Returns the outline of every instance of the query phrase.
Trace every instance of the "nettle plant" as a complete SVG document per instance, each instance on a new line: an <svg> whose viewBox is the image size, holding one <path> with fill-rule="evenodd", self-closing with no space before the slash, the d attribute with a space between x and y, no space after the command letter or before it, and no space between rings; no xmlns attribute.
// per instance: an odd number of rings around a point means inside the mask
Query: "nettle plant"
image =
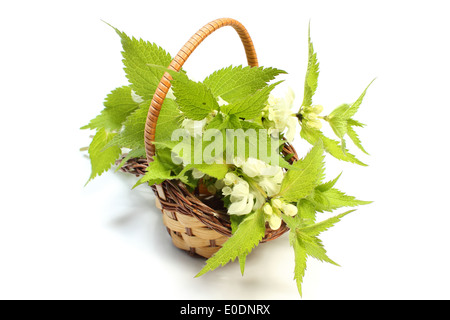
<svg viewBox="0 0 450 320"><path fill-rule="evenodd" d="M178 72L167 69L172 59L169 53L155 44L129 37L115 28L122 41L124 69L130 84L114 89L106 98L103 111L81 129L97 130L88 149L92 172L88 182L116 165L117 170L132 158L145 158L144 131L150 102L164 73L168 72L173 79L171 90L165 99L157 122L155 142L156 154L135 186L142 184L155 185L167 180L179 180L193 191L199 188L206 191L220 203L231 221L232 235L214 255L209 258L197 277L238 258L243 274L246 257L264 237L266 228L277 229L284 223L289 227L289 241L295 252L294 276L300 293L308 256L337 265L327 255L319 235L334 225L354 209L318 222L318 213L330 212L343 207L353 207L370 203L345 194L335 187L340 176L325 183L325 152L340 160L366 166L346 149L346 138L350 139L362 152L366 153L354 128L365 125L354 119L368 88L353 103L340 105L324 117L322 105L313 104L313 97L318 85L319 63L308 33L309 55L302 104L295 104L293 91L289 90L285 97L275 97L270 93L282 81L275 81L276 77L287 72L276 68L231 66L216 71L200 82L192 81L184 71ZM292 142L298 135L313 146L299 161L292 161L294 154L283 153L283 145ZM323 122L330 125L338 140L328 138L321 130Z"/></svg>

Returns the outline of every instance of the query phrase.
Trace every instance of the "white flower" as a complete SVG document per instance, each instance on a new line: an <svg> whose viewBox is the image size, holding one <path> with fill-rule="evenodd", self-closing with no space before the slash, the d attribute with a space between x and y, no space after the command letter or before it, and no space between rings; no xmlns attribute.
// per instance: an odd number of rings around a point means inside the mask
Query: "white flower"
<svg viewBox="0 0 450 320"><path fill-rule="evenodd" d="M232 214L239 215L243 215L247 214L251 212L253 207L253 194L250 193L249 195L241 200L236 202L232 202L232 203L228 209L228 212L231 216Z"/></svg>
<svg viewBox="0 0 450 320"><path fill-rule="evenodd" d="M255 201L253 208L253 210L256 210L260 208L264 204L266 199L265 198L258 190L251 190L252 194L254 195Z"/></svg>
<svg viewBox="0 0 450 320"><path fill-rule="evenodd" d="M249 158L243 166L243 171L250 177L254 178L255 182L263 189L267 196L271 197L279 193L281 187L281 183L284 177L284 173L282 168L277 166L272 166L260 160L252 158Z"/></svg>
<svg viewBox="0 0 450 320"><path fill-rule="evenodd" d="M244 165L245 159L241 157L235 157L233 160L233 164L237 167L242 167L243 163Z"/></svg>
<svg viewBox="0 0 450 320"><path fill-rule="evenodd" d="M249 184L244 180L236 175L235 173L230 172L225 175L225 177L222 182L226 185L222 189L222 194L225 196L230 196L231 205L228 208L228 214L240 215L244 215L249 213L253 210L254 204L255 195L251 192Z"/></svg>
<svg viewBox="0 0 450 320"><path fill-rule="evenodd" d="M264 191L266 195L270 197L275 195L280 192L281 183L284 177L284 173L282 168L277 166L272 166L258 159L252 158L248 158L242 166L242 170L248 177L253 179Z"/></svg>
<svg viewBox="0 0 450 320"><path fill-rule="evenodd" d="M284 178L284 172L282 168L281 167L277 167L279 168L277 173L275 175L274 174L272 179L274 183L281 184Z"/></svg>
<svg viewBox="0 0 450 320"><path fill-rule="evenodd" d="M217 99L218 105L221 106L229 104L219 96Z"/></svg>
<svg viewBox="0 0 450 320"><path fill-rule="evenodd" d="M294 205L285 202L278 198L274 198L270 202L266 202L263 206L264 215L265 221L268 222L271 229L276 230L281 226L282 221L281 214L282 212L287 215L291 217L297 215L297 207Z"/></svg>
<svg viewBox="0 0 450 320"><path fill-rule="evenodd" d="M316 113L310 112L312 113L307 113L305 116L306 119L312 121L317 120L318 116Z"/></svg>
<svg viewBox="0 0 450 320"><path fill-rule="evenodd" d="M199 121L185 118L180 126L187 130L189 134L193 137L199 136L201 135L207 120L206 118Z"/></svg>
<svg viewBox="0 0 450 320"><path fill-rule="evenodd" d="M228 186L235 184L236 184L242 179L238 177L235 173L231 172L228 172L225 176L223 180L224 184Z"/></svg>
<svg viewBox="0 0 450 320"><path fill-rule="evenodd" d="M254 158L248 158L242 166L242 169L245 174L250 177L253 178L257 176L261 175L262 170L266 168L267 167L266 163L258 159Z"/></svg>
<svg viewBox="0 0 450 320"><path fill-rule="evenodd" d="M239 201L249 196L249 186L247 182L243 181L235 185L231 193L231 197L230 199L232 202Z"/></svg>
<svg viewBox="0 0 450 320"><path fill-rule="evenodd" d="M261 165L262 167L260 171L260 175L265 176L269 176L273 177L278 175L281 171L281 173L283 172L281 167L268 165L267 163L260 161L264 164Z"/></svg>
<svg viewBox="0 0 450 320"><path fill-rule="evenodd" d="M232 191L232 188L228 186L226 186L222 188L222 192L224 196L226 196L231 195Z"/></svg>
<svg viewBox="0 0 450 320"><path fill-rule="evenodd" d="M266 202L263 207L264 214L265 216L265 220L268 222L271 229L276 230L281 226L281 217L280 213L276 208L275 211L273 207L270 203Z"/></svg>
<svg viewBox="0 0 450 320"><path fill-rule="evenodd" d="M281 184L274 182L272 179L268 178L262 178L258 183L269 197L271 197L279 193L281 186Z"/></svg>
<svg viewBox="0 0 450 320"><path fill-rule="evenodd" d="M142 97L138 95L137 94L134 90L131 90L131 97L134 102L138 103L142 103L144 101Z"/></svg>
<svg viewBox="0 0 450 320"><path fill-rule="evenodd" d="M294 92L290 87L284 99L279 98L275 98L273 95L269 95L267 111L267 119L273 122L272 128L269 128L269 134L276 135L283 132L287 127L288 131L285 136L285 137L288 142L292 142L295 136L296 125L298 121L295 115L292 111L295 96Z"/></svg>
<svg viewBox="0 0 450 320"><path fill-rule="evenodd" d="M323 106L321 105L315 105L311 106L305 106L301 108L301 113L304 119L306 119L306 125L309 127L317 129L321 129L322 128L322 124L320 120L319 121L318 116L323 110Z"/></svg>
<svg viewBox="0 0 450 320"><path fill-rule="evenodd" d="M245 176L246 181L233 172L228 172L217 187L222 189L222 194L230 197L231 204L228 209L228 214L246 214L254 210L260 209L266 203L266 197L272 197L276 195L280 192L281 184L285 174L282 168L278 166L272 166L256 158L249 158L244 162L240 159L236 158L234 161L235 165L240 166ZM276 226L278 223L276 218L273 218L272 225ZM279 212L282 208L281 203L277 211L280 216ZM269 210L266 205L265 210Z"/></svg>
<svg viewBox="0 0 450 320"><path fill-rule="evenodd" d="M295 138L298 121L299 120L295 117L291 116L292 117L288 117L286 124L287 130L285 137L288 142L292 142L294 139Z"/></svg>
<svg viewBox="0 0 450 320"><path fill-rule="evenodd" d="M173 89L171 88L169 88L169 90L166 96L166 98L172 99L175 100L176 98L173 92Z"/></svg>
<svg viewBox="0 0 450 320"><path fill-rule="evenodd" d="M263 176L275 176L282 172L282 168L277 166L272 166L261 160L254 158L250 157L243 163L242 168L243 172L249 177L254 178L254 177Z"/></svg>
<svg viewBox="0 0 450 320"><path fill-rule="evenodd" d="M247 214L251 212L253 208L254 202L253 203L254 197L250 192L248 182L242 181L235 185L232 191L230 196L230 200L232 203L228 209L228 214L243 215Z"/></svg>

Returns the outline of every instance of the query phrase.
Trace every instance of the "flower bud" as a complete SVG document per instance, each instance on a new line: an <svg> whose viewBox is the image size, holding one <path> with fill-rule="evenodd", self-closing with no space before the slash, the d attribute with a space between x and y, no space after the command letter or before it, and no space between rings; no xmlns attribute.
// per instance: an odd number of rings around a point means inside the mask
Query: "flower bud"
<svg viewBox="0 0 450 320"><path fill-rule="evenodd" d="M298 211L297 207L291 204L284 204L282 210L286 215L291 216L291 217L296 215Z"/></svg>
<svg viewBox="0 0 450 320"><path fill-rule="evenodd" d="M239 177L235 174L231 172L230 172L226 174L223 180L224 184L229 186L230 185L237 183L239 179Z"/></svg>
<svg viewBox="0 0 450 320"><path fill-rule="evenodd" d="M263 209L264 213L268 215L269 216L271 216L273 214L273 210L269 203L265 203L263 207Z"/></svg>
<svg viewBox="0 0 450 320"><path fill-rule="evenodd" d="M278 230L280 228L282 220L280 219L282 218L275 214L272 214L269 218L268 223L269 221L269 225L272 230Z"/></svg>
<svg viewBox="0 0 450 320"><path fill-rule="evenodd" d="M279 199L272 199L271 204L272 202L273 207L277 208L278 209L282 209L282 205L283 205L282 201Z"/></svg>
<svg viewBox="0 0 450 320"><path fill-rule="evenodd" d="M313 112L318 115L319 114L323 111L323 106L321 105L314 105L312 108L312 112Z"/></svg>
<svg viewBox="0 0 450 320"><path fill-rule="evenodd" d="M226 186L222 188L222 192L224 196L226 196L231 195L232 191L232 189L228 186Z"/></svg>

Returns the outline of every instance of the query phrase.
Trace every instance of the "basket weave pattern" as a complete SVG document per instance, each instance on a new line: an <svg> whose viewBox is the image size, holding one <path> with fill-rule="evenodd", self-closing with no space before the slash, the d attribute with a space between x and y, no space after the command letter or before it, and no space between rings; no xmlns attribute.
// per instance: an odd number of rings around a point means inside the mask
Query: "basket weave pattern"
<svg viewBox="0 0 450 320"><path fill-rule="evenodd" d="M163 222L167 229L175 246L192 254L208 258L218 251L225 242L231 235L231 224L225 209L218 206L214 201L214 196L201 194L197 191L193 193L188 190L184 184L179 181L166 180L162 184L151 186L156 196L156 206L163 212ZM218 29L224 26L232 26L237 32L243 44L249 65L257 68L258 62L253 43L245 27L236 20L228 18L213 20L197 31L186 43L171 62L169 69L179 71L189 56L204 39ZM171 85L170 81L172 77L166 72L157 88L149 109L145 129L145 141L146 155L148 163L152 161L155 154L155 134L157 121L162 105ZM145 159L131 159L124 169L135 174L142 174L145 166ZM277 238L288 230L284 222L278 230L273 230L266 226L266 234L261 243ZM283 154L293 154L291 162L296 161L298 157L293 147L285 143L283 150Z"/></svg>

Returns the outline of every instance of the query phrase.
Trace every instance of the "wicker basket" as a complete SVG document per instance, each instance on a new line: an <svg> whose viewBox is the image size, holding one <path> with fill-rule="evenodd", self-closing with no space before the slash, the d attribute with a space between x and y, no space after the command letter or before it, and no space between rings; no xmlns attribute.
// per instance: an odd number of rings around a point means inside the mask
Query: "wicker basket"
<svg viewBox="0 0 450 320"><path fill-rule="evenodd" d="M191 192L179 181L166 181L161 184L151 186L156 196L156 206L163 212L163 221L176 247L187 251L192 255L197 255L208 258L218 251L225 242L231 235L231 225L225 209L215 201L213 196L203 194L199 191ZM258 67L257 56L251 39L245 27L236 20L228 18L213 20L197 31L184 45L170 64L169 69L179 71L189 56L204 39L219 28L226 26L232 26L238 33L245 49L248 64L253 67ZM156 126L161 107L171 85L170 80L172 79L169 73L165 73L158 86L151 102L147 118L145 130L145 139L146 155L148 163L152 161L155 154L155 148L154 143ZM266 234L262 241L262 243L277 238L288 230L284 222L278 230L273 230L266 226ZM290 161L295 161L299 158L291 145L285 144L283 150L284 154L294 154ZM138 169L141 173L145 163L134 162L134 170Z"/></svg>

